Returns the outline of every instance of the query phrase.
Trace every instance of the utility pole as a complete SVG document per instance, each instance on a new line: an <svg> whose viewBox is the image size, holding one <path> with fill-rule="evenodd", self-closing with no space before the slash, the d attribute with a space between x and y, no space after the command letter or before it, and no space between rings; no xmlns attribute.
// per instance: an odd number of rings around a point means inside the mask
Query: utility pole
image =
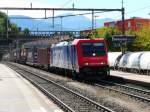
<svg viewBox="0 0 150 112"><path fill-rule="evenodd" d="M95 22L94 20L95 24L95 30L97 26L97 22L96 18L100 16L96 15L94 16Z"/></svg>
<svg viewBox="0 0 150 112"><path fill-rule="evenodd" d="M62 21L63 17L62 16L60 17L61 21L61 34L62 32L63 24L62 23L63 19Z"/></svg>
<svg viewBox="0 0 150 112"><path fill-rule="evenodd" d="M52 10L52 18L53 16L52 21L52 26L54 30L54 24L55 26L54 19L54 10Z"/></svg>
<svg viewBox="0 0 150 112"><path fill-rule="evenodd" d="M73 2L72 6L74 10L74 8L75 6Z"/></svg>
<svg viewBox="0 0 150 112"><path fill-rule="evenodd" d="M7 31L6 30L7 34L7 40L8 38L8 9L7 12L7 24L6 29Z"/></svg>
<svg viewBox="0 0 150 112"><path fill-rule="evenodd" d="M32 3L30 3L30 7L32 8Z"/></svg>
<svg viewBox="0 0 150 112"><path fill-rule="evenodd" d="M126 34L125 33L125 16L124 18L125 12L124 5L124 1L122 0L122 9L121 7L122 11L122 35Z"/></svg>
<svg viewBox="0 0 150 112"><path fill-rule="evenodd" d="M125 12L124 5L124 1L122 0L122 9L121 7L122 11L122 34L125 38L125 16L124 18ZM125 52L124 45L126 45L127 42L123 43L121 43L121 50L123 54Z"/></svg>
<svg viewBox="0 0 150 112"><path fill-rule="evenodd" d="M92 31L94 28L94 10L92 10Z"/></svg>
<svg viewBox="0 0 150 112"><path fill-rule="evenodd" d="M45 9L45 20L47 18L46 11Z"/></svg>

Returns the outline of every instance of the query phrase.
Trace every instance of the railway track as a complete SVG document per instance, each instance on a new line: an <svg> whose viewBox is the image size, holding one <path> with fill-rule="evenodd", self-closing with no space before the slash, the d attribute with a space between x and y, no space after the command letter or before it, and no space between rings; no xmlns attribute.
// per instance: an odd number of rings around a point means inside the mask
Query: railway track
<svg viewBox="0 0 150 112"><path fill-rule="evenodd" d="M10 67L16 71L31 82L33 84L46 94L49 97L61 107L64 111L69 112L114 112L114 111L104 106L103 106L96 102L80 94L57 83L53 81L38 75L36 73L29 71L23 69L19 67L19 69L16 65L14 68L14 65L9 65L9 67Z"/></svg>
<svg viewBox="0 0 150 112"><path fill-rule="evenodd" d="M109 82L104 80L100 80L100 82L98 83L94 83L94 85L108 90L120 93L128 96L132 98L136 98L135 99L143 102L150 103L150 91L148 91L141 89L125 85L117 84L119 83Z"/></svg>

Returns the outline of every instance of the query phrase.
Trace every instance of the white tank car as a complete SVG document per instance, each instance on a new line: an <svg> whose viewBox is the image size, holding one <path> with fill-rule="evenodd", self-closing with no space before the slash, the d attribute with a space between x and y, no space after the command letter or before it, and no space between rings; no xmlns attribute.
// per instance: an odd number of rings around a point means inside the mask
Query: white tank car
<svg viewBox="0 0 150 112"><path fill-rule="evenodd" d="M125 54L121 57L121 58L118 65L118 68L125 69L127 68L128 61L130 56L132 53L133 52L129 52Z"/></svg>
<svg viewBox="0 0 150 112"><path fill-rule="evenodd" d="M148 52L143 52L143 53L140 58L140 69L143 70L150 70L150 51L146 51Z"/></svg>
<svg viewBox="0 0 150 112"><path fill-rule="evenodd" d="M116 62L116 60L118 57L119 56L123 53L120 52L109 52L108 55L108 62L110 67L114 67Z"/></svg>
<svg viewBox="0 0 150 112"><path fill-rule="evenodd" d="M140 58L143 52L133 52L128 58L128 62L126 66L126 68L132 70L130 71L135 70L139 70L140 66Z"/></svg>

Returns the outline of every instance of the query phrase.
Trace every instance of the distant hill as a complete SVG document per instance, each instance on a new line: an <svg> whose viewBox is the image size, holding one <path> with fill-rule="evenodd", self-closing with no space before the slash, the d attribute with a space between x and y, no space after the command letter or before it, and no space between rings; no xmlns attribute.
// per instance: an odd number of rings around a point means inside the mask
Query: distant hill
<svg viewBox="0 0 150 112"><path fill-rule="evenodd" d="M67 30L72 31L78 31L91 28L91 25L92 23L90 19L84 16L80 16L66 17L62 19L62 27L61 24L61 20L60 18L56 18L55 21L55 26L53 29L52 24L52 18L46 19L32 19L31 17L19 15L12 15L14 16L10 16L10 21L17 24L17 25L23 29L25 28L29 28L31 30L48 31L52 31L54 30L61 31L61 27L63 31L69 31ZM96 19L96 27L102 27L104 23L104 22L113 21L113 19L109 18L105 18L103 19ZM29 18L27 19L12 19L13 17L18 18Z"/></svg>
<svg viewBox="0 0 150 112"><path fill-rule="evenodd" d="M17 25L23 29L25 28L29 28L31 30L38 30L47 31L51 29L52 31L53 27L52 29L52 24L50 24L44 21L46 20L42 19L33 19L30 17L26 16L14 15L15 16L10 16L10 21L17 24ZM12 17L19 18L29 18L27 19L12 19ZM55 28L59 27L59 26L55 24Z"/></svg>

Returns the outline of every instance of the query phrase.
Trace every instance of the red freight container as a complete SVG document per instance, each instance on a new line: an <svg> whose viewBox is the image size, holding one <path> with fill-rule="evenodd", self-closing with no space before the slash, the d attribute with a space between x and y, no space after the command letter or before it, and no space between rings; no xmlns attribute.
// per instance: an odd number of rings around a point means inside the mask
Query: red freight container
<svg viewBox="0 0 150 112"><path fill-rule="evenodd" d="M27 49L21 49L20 54L20 61L21 63L25 63L27 58Z"/></svg>
<svg viewBox="0 0 150 112"><path fill-rule="evenodd" d="M49 49L50 50L49 48L38 48L37 51L37 64L40 66L45 68L46 67L47 68L49 66L50 62L49 63L50 58L49 51L50 53Z"/></svg>

